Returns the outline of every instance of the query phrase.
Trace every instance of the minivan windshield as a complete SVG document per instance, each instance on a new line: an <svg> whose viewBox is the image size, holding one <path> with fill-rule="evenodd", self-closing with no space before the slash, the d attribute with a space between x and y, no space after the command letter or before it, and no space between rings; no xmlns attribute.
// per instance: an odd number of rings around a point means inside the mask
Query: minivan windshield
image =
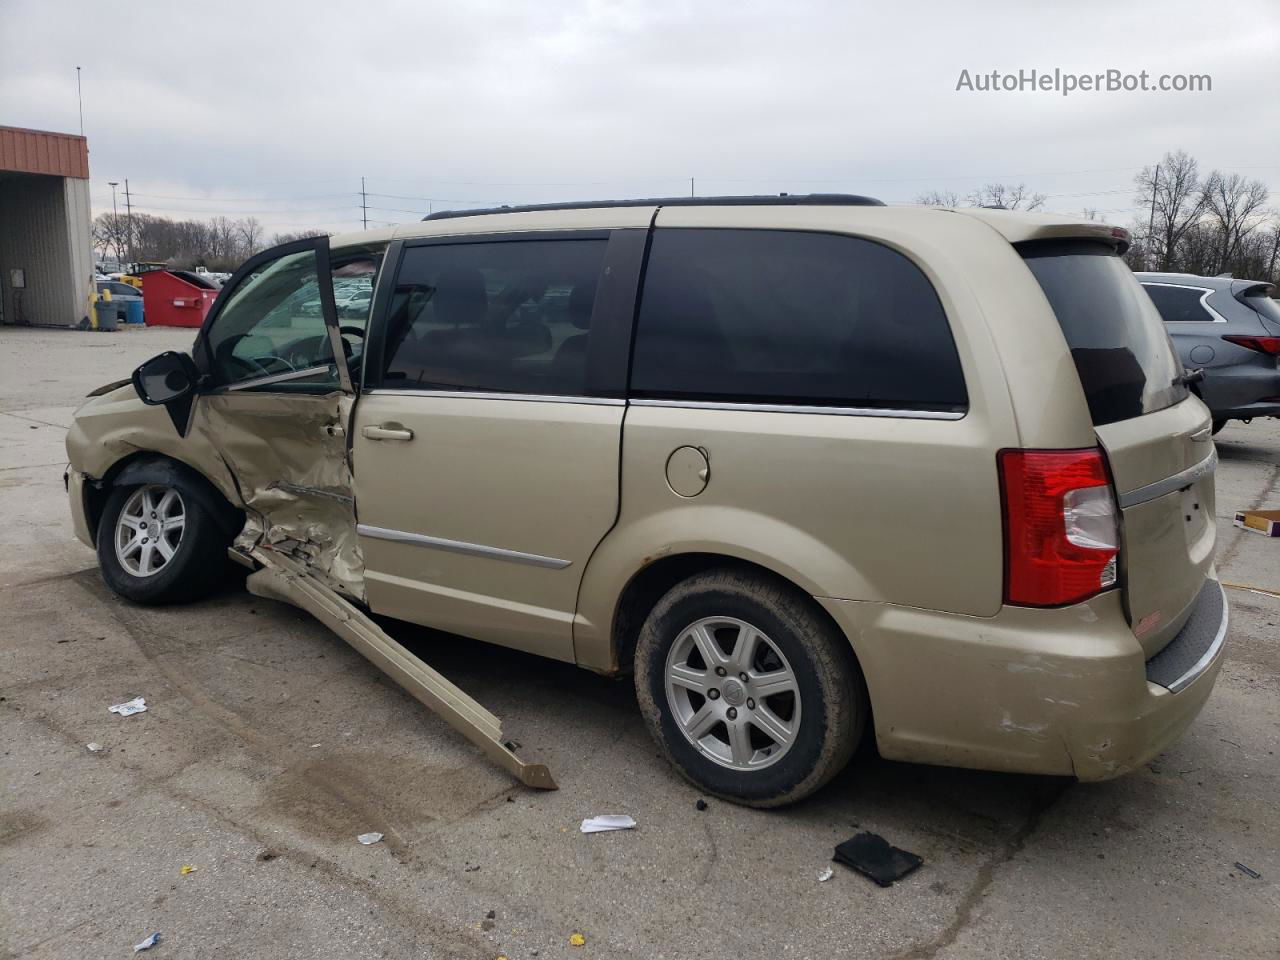
<svg viewBox="0 0 1280 960"><path fill-rule="evenodd" d="M1180 379L1184 371L1153 302L1126 265L1109 245L1088 241L1019 244L1019 250L1052 306L1071 352L1086 397L1093 423L1098 426L1147 414L1174 405L1187 397L1188 389Z"/></svg>

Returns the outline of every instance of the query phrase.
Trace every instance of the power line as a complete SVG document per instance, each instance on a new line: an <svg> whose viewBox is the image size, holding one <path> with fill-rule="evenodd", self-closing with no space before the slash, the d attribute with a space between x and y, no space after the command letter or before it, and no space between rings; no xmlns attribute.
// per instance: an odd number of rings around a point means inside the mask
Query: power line
<svg viewBox="0 0 1280 960"><path fill-rule="evenodd" d="M315 195L288 197L256 197L250 198L210 197L159 195L140 193L134 193L135 196L157 199L185 201L210 202L290 202L304 200L327 199L355 196L348 192Z"/></svg>

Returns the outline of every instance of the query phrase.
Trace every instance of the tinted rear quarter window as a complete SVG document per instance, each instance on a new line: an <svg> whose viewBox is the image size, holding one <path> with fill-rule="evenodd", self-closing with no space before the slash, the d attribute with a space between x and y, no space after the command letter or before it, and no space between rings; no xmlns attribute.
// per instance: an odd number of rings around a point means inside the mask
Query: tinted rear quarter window
<svg viewBox="0 0 1280 960"><path fill-rule="evenodd" d="M968 407L961 366L948 321L933 287L920 269L903 255L872 241L834 234L754 230L668 228L655 232L647 264L633 356L631 391L637 397L960 412Z"/></svg>
<svg viewBox="0 0 1280 960"><path fill-rule="evenodd" d="M1209 322L1213 320L1202 305L1201 299L1206 293L1202 290L1175 286L1144 284L1144 288L1154 303L1162 319L1166 322Z"/></svg>
<svg viewBox="0 0 1280 960"><path fill-rule="evenodd" d="M1095 426L1115 422L1170 407L1187 396L1187 388L1176 380L1183 372L1153 302L1114 250L1106 245L1084 241L1022 244L1019 249L1054 311L1071 352Z"/></svg>

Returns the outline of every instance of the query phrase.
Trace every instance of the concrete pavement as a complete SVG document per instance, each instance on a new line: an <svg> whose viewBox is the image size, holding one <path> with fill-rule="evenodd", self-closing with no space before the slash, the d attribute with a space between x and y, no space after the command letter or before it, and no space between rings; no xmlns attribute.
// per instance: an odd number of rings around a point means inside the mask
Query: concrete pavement
<svg viewBox="0 0 1280 960"><path fill-rule="evenodd" d="M1229 660L1204 713L1180 742L1150 765L1118 781L1095 785L885 762L865 753L815 799L783 812L751 811L713 800L705 812L694 808L699 795L659 759L638 715L630 683L408 626L397 635L493 711L551 768L562 788L553 794L523 790L319 624L292 608L254 598L235 586L195 606L146 610L117 600L101 583L92 552L72 539L62 487L62 437L79 397L159 351L187 347L191 332L147 330L109 334L0 329L0 687L0 955L27 958L123 957L153 930L163 937L148 957L626 958L1207 956L1276 957L1280 946L1280 804L1276 804L1280 739L1280 598L1233 588ZM1280 506L1280 421L1229 426L1219 437L1219 567L1224 581L1280 593L1280 543L1231 527L1235 507ZM886 890L840 867L828 883L817 882L835 843L867 829L925 857L922 869ZM596 813L631 813L640 825L630 832L581 836L578 821ZM106 706L142 695L149 711L121 719ZM385 842L361 847L357 833L383 831ZM1238 860L1262 875L1254 880L1233 866Z"/></svg>

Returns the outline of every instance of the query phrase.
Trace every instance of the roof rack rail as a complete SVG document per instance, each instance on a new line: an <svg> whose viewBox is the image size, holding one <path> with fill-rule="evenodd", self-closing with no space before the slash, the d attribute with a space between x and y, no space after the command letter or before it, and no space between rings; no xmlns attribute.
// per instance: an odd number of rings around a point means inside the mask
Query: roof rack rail
<svg viewBox="0 0 1280 960"><path fill-rule="evenodd" d="M449 210L432 213L424 217L424 221L496 214L645 206L740 206L801 205L884 206L883 201L867 196L831 193L795 194L782 193L777 195L683 197L590 201L503 206L487 208L460 210Z"/></svg>

